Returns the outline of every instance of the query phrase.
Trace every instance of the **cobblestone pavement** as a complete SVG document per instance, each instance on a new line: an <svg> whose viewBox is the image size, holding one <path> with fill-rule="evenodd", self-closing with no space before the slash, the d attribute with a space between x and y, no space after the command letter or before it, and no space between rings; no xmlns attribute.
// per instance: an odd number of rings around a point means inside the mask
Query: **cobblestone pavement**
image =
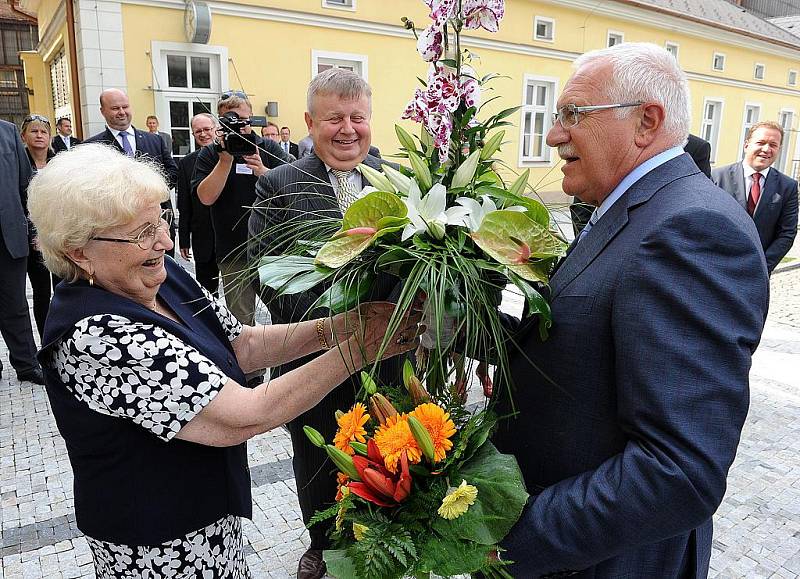
<svg viewBox="0 0 800 579"><path fill-rule="evenodd" d="M800 269L774 274L772 282L772 300L769 321L751 373L752 403L738 456L730 474L728 494L717 515L710 576L722 578L800 577L800 378L796 369L800 367ZM14 379L3 344L0 350L6 369L0 385L0 539L0 578L89 578L95 576L87 543L76 528L72 503L72 476L63 441L57 432L43 388ZM283 428L255 438L249 445L254 501L253 520L244 522L249 564L256 578L294 577L296 562L308 543L296 501L296 490L291 468L291 445Z"/></svg>

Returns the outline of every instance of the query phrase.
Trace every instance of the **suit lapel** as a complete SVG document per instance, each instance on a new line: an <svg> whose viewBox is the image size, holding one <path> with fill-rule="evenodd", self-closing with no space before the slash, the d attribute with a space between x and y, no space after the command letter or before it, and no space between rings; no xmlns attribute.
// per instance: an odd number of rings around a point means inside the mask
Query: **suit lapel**
<svg viewBox="0 0 800 579"><path fill-rule="evenodd" d="M769 211L770 205L774 196L779 194L779 178L777 170L771 168L763 185L761 191L761 197L759 202L756 207L753 217L754 221L755 221L764 216Z"/></svg>
<svg viewBox="0 0 800 579"><path fill-rule="evenodd" d="M682 176L699 172L689 155L685 153L652 170L637 181L621 196L593 227L580 243L571 246L569 252L550 280L551 299L555 298L602 253L605 248L628 223L630 211L637 206L647 202L655 193L667 184Z"/></svg>
<svg viewBox="0 0 800 579"><path fill-rule="evenodd" d="M741 206L746 209L747 205L747 198L748 192L746 188L743 165L740 162L731 166L732 178L735 185L734 189L736 193L735 197Z"/></svg>
<svg viewBox="0 0 800 579"><path fill-rule="evenodd" d="M106 128L105 132L106 134L106 141L116 147L120 152L124 153L124 150L119 142L109 128Z"/></svg>

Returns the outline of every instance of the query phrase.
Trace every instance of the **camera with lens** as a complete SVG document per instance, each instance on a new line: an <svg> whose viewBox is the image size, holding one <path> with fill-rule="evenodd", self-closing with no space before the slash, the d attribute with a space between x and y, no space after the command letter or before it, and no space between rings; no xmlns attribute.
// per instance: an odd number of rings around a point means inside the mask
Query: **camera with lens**
<svg viewBox="0 0 800 579"><path fill-rule="evenodd" d="M225 144L224 149L218 146L218 150L224 150L234 156L243 155L251 155L257 152L255 135L251 133L244 133L244 128L250 125L250 119L241 119L235 111L229 111L220 116L219 121Z"/></svg>

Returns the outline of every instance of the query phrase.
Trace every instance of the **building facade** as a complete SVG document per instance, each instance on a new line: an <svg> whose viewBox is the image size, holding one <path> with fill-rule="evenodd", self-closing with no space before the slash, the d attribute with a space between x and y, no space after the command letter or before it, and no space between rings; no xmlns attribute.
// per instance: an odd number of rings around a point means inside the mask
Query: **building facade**
<svg viewBox="0 0 800 579"><path fill-rule="evenodd" d="M23 66L19 52L31 50L38 41L36 18L20 10L12 0L1 0L0 5L0 119L20 125L22 121L29 111L29 96L25 81Z"/></svg>
<svg viewBox="0 0 800 579"><path fill-rule="evenodd" d="M307 134L303 120L306 87L313 75L329 66L349 67L364 76L373 87L373 142L386 155L397 151L393 127L427 68L416 53L414 37L399 20L405 15L421 28L428 24L427 8L421 0L252 0L209 2L174 0L22 0L22 5L39 16L40 43L35 51L24 55L27 85L35 91L31 109L57 116L78 113L84 137L103 129L97 98L102 89L116 86L127 90L135 111L134 124L143 127L146 115L157 114L163 130L171 132L176 156L193 150L188 124L192 113L213 109L219 93L230 88L244 90L255 104L254 114L265 114L269 102L273 122L291 127L294 141ZM499 95L486 112L521 106L507 130L502 154L510 173L531 169L531 184L541 191L559 191L561 174L557 155L544 144L558 95L571 72L571 63L580 53L619 42L648 41L668 48L688 74L692 92L693 132L712 142L713 164L721 165L740 159L745 130L757 120L775 119L787 129L787 139L777 168L792 173L792 159L800 158L796 133L800 111L800 38L723 0L688 3L680 0L506 0L506 15L498 35L474 30L464 35L463 45L480 58L474 64L479 74L500 73L484 98ZM54 70L66 69L64 85L55 86Z"/></svg>

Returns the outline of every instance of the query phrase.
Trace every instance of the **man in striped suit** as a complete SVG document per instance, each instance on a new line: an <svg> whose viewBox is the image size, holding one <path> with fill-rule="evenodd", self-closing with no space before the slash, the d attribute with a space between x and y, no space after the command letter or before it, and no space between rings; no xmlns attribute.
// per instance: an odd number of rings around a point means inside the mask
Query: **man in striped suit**
<svg viewBox="0 0 800 579"><path fill-rule="evenodd" d="M283 251L278 230L282 225L326 217L340 217L366 183L356 168L361 162L377 169L383 161L368 154L370 144L371 88L361 77L350 71L333 68L318 74L310 83L305 117L313 142L313 152L292 164L279 167L260 177L256 185L256 202L249 221L250 264L262 255L279 254ZM302 431L303 424L313 426L329 441L336 431L335 410L347 411L352 405L359 384L348 379L315 407L288 424L294 451L293 465L303 519L307 523L316 510L323 509L334 501L337 482L330 476L325 453L309 443ZM322 284L301 294L277 297L270 288L262 287L261 294L276 324L297 322L305 318L327 316L329 311L315 306L315 301L328 288ZM329 547L324 524L310 528L311 546L299 562L297 579L320 579L326 573L321 551ZM396 278L378 277L368 299L389 299L397 284ZM384 364L382 374L392 380L399 376L398 365ZM301 359L272 370L278 375L305 363L308 359Z"/></svg>

